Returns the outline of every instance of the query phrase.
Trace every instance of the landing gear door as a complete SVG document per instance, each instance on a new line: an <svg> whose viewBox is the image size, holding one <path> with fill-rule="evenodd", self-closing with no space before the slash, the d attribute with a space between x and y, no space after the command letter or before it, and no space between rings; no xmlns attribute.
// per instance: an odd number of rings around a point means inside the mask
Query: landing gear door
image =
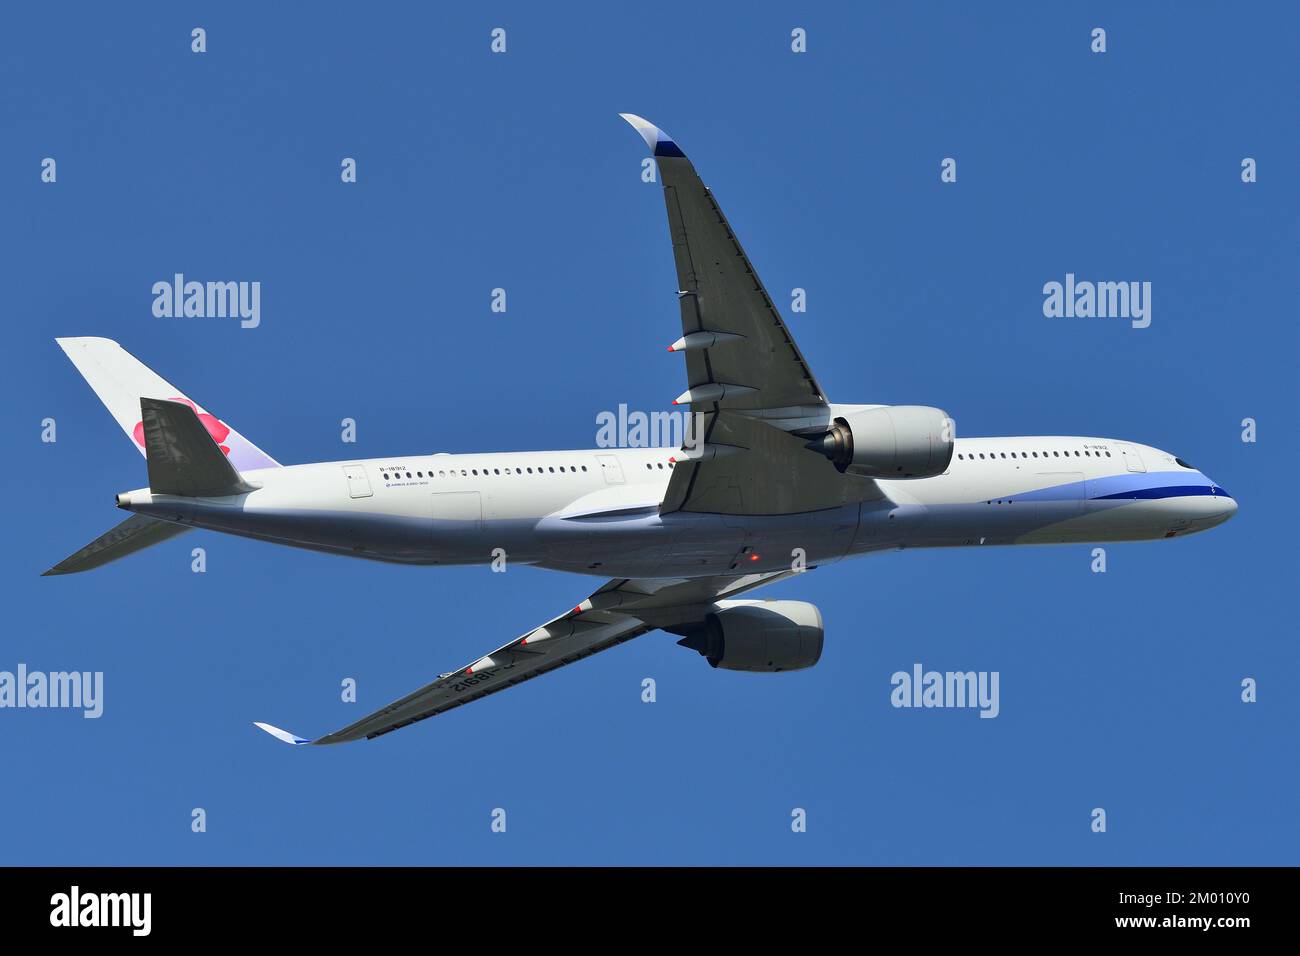
<svg viewBox="0 0 1300 956"><path fill-rule="evenodd" d="M1121 444L1118 446L1121 453L1128 471L1134 473L1145 473L1147 469L1137 450L1127 445Z"/></svg>
<svg viewBox="0 0 1300 956"><path fill-rule="evenodd" d="M596 457L602 473L607 484L615 485L625 483L624 475L617 457L613 455L597 455Z"/></svg>
<svg viewBox="0 0 1300 956"><path fill-rule="evenodd" d="M347 480L350 497L354 499L368 497L373 494L364 465L347 465L343 468Z"/></svg>

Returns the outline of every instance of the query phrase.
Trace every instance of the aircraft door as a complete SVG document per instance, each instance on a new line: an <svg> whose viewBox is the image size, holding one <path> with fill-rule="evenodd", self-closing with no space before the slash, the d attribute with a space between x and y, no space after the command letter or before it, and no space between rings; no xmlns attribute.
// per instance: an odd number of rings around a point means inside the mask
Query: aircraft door
<svg viewBox="0 0 1300 956"><path fill-rule="evenodd" d="M624 475L617 457L613 455L597 455L596 457L606 483L612 485L616 485L625 483Z"/></svg>
<svg viewBox="0 0 1300 956"><path fill-rule="evenodd" d="M1119 444L1118 447L1121 453L1128 471L1134 473L1145 473L1147 469L1138 451L1130 446L1123 444Z"/></svg>
<svg viewBox="0 0 1300 956"><path fill-rule="evenodd" d="M483 516L481 496L477 490L463 492L440 492L431 494L432 516L436 533L462 530L478 532L483 528Z"/></svg>
<svg viewBox="0 0 1300 956"><path fill-rule="evenodd" d="M343 467L347 481L350 497L354 499L368 497L373 494L364 465L347 465Z"/></svg>

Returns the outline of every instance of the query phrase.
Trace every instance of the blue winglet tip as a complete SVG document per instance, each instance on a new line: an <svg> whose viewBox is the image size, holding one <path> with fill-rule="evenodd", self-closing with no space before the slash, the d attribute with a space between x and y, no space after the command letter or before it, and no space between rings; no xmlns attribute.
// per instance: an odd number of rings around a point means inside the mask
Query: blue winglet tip
<svg viewBox="0 0 1300 956"><path fill-rule="evenodd" d="M269 724L261 722L254 722L254 725L268 734L285 743L293 745L303 745L310 744L312 741L303 738Z"/></svg>
<svg viewBox="0 0 1300 956"><path fill-rule="evenodd" d="M672 138L664 131L638 115L629 113L619 113L620 117L629 123L642 137L655 157L681 157L685 155Z"/></svg>

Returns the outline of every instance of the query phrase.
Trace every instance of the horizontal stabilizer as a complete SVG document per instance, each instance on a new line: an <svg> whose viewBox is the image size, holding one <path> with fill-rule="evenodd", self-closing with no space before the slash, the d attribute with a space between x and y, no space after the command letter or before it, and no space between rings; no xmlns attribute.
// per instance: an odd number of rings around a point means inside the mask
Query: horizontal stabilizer
<svg viewBox="0 0 1300 956"><path fill-rule="evenodd" d="M45 572L42 576L62 575L90 570L117 560L188 531L188 527L142 515L132 515L80 550Z"/></svg>
<svg viewBox="0 0 1300 956"><path fill-rule="evenodd" d="M191 497L220 497L240 494L253 490L225 456L191 407L180 402L143 398L140 400L150 491L156 495L173 495Z"/></svg>

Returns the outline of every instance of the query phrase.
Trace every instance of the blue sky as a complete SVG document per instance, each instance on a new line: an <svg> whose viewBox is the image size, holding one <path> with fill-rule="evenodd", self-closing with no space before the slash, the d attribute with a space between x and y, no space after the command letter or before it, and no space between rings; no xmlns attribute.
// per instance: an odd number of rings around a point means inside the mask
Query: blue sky
<svg viewBox="0 0 1300 956"><path fill-rule="evenodd" d="M12 864L1278 864L1297 859L1295 510L1284 475L1294 473L1297 90L1297 14L1292 7L1171 4L851 5L745 4L743 9L673 2L625 10L522 4L468 9L320 4L309 12L260 4L9 7L0 29L0 229L8 312L2 421L9 544L0 560L7 614L0 668L103 670L105 713L1 710L3 863ZM1185 540L1108 546L1108 573L1091 574L1089 546L884 554L818 570L765 593L817 602L828 624L825 654L815 669L781 676L716 672L661 632L380 740L333 748L284 748L250 725L264 719L312 737L341 726L577 603L599 581L537 570L394 568L196 533L90 574L43 580L38 574L118 521L110 496L145 483L144 463L52 341L56 335L108 335L285 463L410 453L591 447L601 410L664 408L684 386L680 361L663 350L680 332L661 190L639 180L644 145L616 112L639 112L672 133L711 185L820 380L834 401L939 404L967 435L1072 434L1127 438L1181 454L1235 494L1241 511L1227 526ZM889 676L913 665L1001 672L1001 715L892 709ZM262 282L262 325L152 317L150 287L172 275ZM1043 318L1041 286L1065 276L1153 283L1153 323ZM341 418L357 419L358 445L339 444ZM507 54L489 54L489 30L507 29ZM508 289L508 313L489 312L490 289ZM359 182L340 183L342 157L358 159ZM358 680L360 703L339 701L342 678ZM190 53L192 27L207 28L208 53ZM192 546L207 548L208 572L190 573ZM808 312L788 313L792 288L807 289ZM1242 678L1258 680L1259 703L1239 701ZM808 30L808 53L790 52L791 28ZM1092 808L1107 809L1108 833L1089 832ZM957 159L957 183L939 183L942 158ZM1242 157L1258 160L1258 183L1241 183ZM1107 53L1089 52L1094 26L1107 29ZM641 703L642 678L657 679L658 702ZM790 832L793 807L807 809L807 833ZM45 156L57 159L57 183L39 182ZM207 833L190 832L192 808L207 810ZM1258 420L1258 442L1240 441L1244 417ZM495 807L507 809L507 833L489 832ZM57 419L57 443L40 442L45 417Z"/></svg>

